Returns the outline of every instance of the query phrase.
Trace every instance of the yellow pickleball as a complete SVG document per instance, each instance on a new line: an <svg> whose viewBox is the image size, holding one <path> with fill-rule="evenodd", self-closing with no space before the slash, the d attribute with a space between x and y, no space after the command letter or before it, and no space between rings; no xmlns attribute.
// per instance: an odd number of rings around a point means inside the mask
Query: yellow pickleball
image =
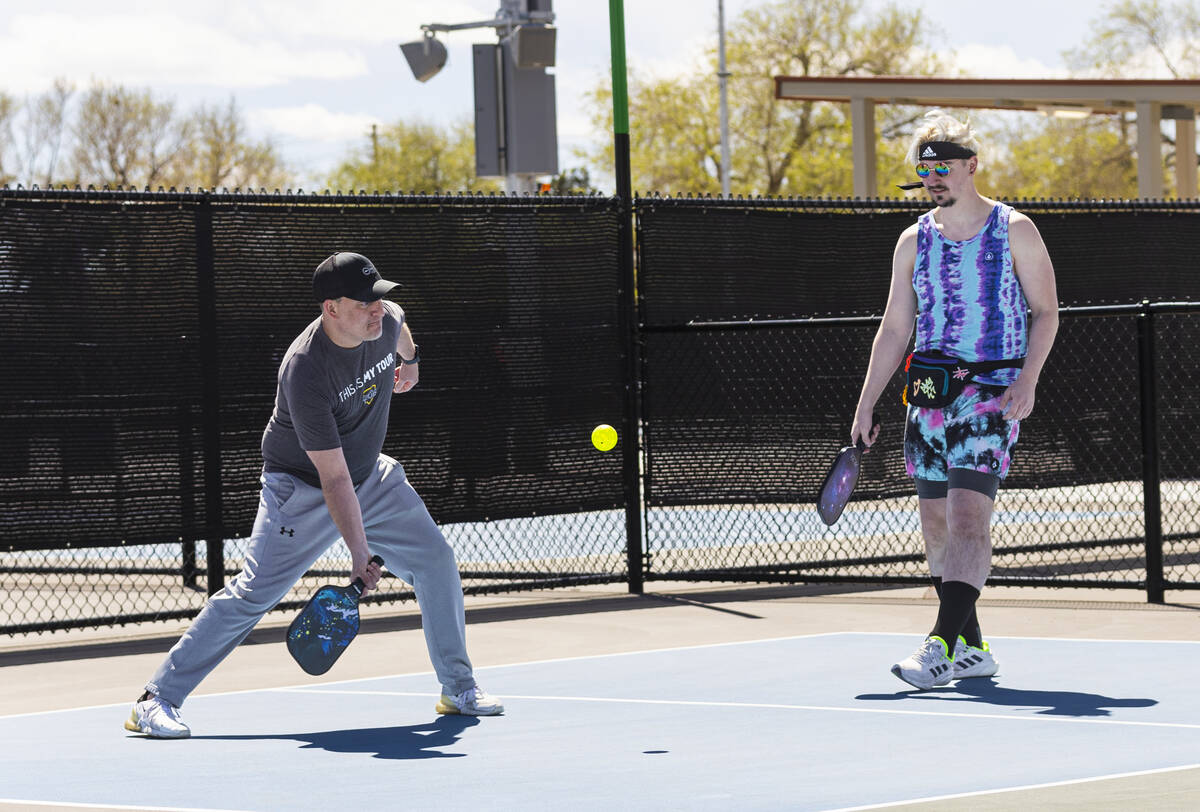
<svg viewBox="0 0 1200 812"><path fill-rule="evenodd" d="M591 435L591 440L594 447L601 451L610 451L617 443L618 439L618 435L616 431L611 425L605 424L601 424L594 428Z"/></svg>

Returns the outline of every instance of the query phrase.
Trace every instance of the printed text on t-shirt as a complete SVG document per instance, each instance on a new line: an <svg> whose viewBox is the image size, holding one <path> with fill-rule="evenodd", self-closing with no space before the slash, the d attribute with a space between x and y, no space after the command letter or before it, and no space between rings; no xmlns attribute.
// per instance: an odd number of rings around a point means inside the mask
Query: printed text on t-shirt
<svg viewBox="0 0 1200 812"><path fill-rule="evenodd" d="M365 386L377 376L389 368L394 364L394 353L389 352L385 357L372 366L367 368L362 375L356 378L354 383L344 387L338 392L339 402L344 402Z"/></svg>

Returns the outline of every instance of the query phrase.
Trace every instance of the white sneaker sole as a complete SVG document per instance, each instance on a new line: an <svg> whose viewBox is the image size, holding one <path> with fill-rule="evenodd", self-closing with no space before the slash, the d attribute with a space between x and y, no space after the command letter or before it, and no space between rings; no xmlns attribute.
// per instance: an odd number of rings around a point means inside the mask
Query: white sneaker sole
<svg viewBox="0 0 1200 812"><path fill-rule="evenodd" d="M190 729L185 729L181 731L157 731L148 725L142 726L139 721L136 709L131 712L130 716L124 723L124 728L128 731L154 738L171 739L182 739L190 737Z"/></svg>
<svg viewBox="0 0 1200 812"><path fill-rule="evenodd" d="M451 715L486 716L494 716L503 715L504 709L502 705L495 706L484 708L469 708L465 710L461 709L444 697L440 699L435 707L436 712L440 714Z"/></svg>

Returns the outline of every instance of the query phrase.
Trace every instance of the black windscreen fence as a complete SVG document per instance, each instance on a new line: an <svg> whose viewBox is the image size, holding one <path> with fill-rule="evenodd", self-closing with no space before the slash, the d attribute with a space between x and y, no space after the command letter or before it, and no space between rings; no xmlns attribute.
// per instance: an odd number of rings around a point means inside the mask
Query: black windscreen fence
<svg viewBox="0 0 1200 812"><path fill-rule="evenodd" d="M334 249L362 252L402 288L392 297L401 304L421 349L420 382L412 397L395 398L385 451L400 460L439 523L454 523L617 508L622 500L618 459L597 456L585 439L591 427L620 415L622 342L615 328L618 303L615 254L616 208L604 200L475 205L450 200L443 204L310 206L212 205L218 365L220 379L225 526L234 535L248 534L257 501L260 439L274 394L278 364L295 334L318 314L309 283L312 269Z"/></svg>
<svg viewBox="0 0 1200 812"><path fill-rule="evenodd" d="M915 201L758 201L645 198L637 206L640 314L645 326L668 326L694 322L880 315L886 305L893 252L899 235L929 207ZM1173 205L1156 204L1053 203L1028 201L1015 205L1035 221L1055 265L1060 302L1067 306L1198 300L1200 281L1190 247L1200 243L1200 211L1192 201Z"/></svg>
<svg viewBox="0 0 1200 812"><path fill-rule="evenodd" d="M903 463L902 374L899 370L877 406L884 434L864 460L854 501L834 528L822 525L811 505L831 460L847 439L875 331L887 299L896 239L927 207L914 202L648 199L638 205L645 480L645 575L646 579L921 582L927 579L915 497ZM1059 335L1039 384L1037 412L1025 422L996 509L993 534L997 555L990 583L1136 587L1158 596L1164 584L1195 587L1200 569L1200 510L1196 399L1190 384L1200 372L1200 303L1200 290L1191 249L1200 224L1195 204L1075 204L1038 202L1020 204L1041 231L1055 265L1062 316ZM1159 533L1175 554L1165 559L1165 574L1147 570L1147 560ZM1161 516L1147 495L1161 492Z"/></svg>
<svg viewBox="0 0 1200 812"><path fill-rule="evenodd" d="M2 428L0 537L8 550L148 543L185 536L203 512L195 488L204 462L190 452L200 446L198 415L202 396L194 212L180 206L34 201L6 198L0 208L0 308L4 337L0 360L5 389L0 417Z"/></svg>
<svg viewBox="0 0 1200 812"><path fill-rule="evenodd" d="M293 339L320 311L311 294L311 271L334 250L360 251L403 288L396 294L421 349L420 386L393 401L385 452L397 458L455 547L467 590L476 591L624 579L626 568L621 460L594 450L586 438L595 424L619 421L625 389L621 373L627 342L618 330L617 205L603 198L257 196L6 192L0 200L0 317L5 325L0 363L6 385L0 408L0 574L7 599L0 609L0 631L188 616L240 563L257 507L261 436L273 405L278 364ZM282 605L293 606L323 581L344 576L349 555L337 544ZM412 595L394 578L375 600Z"/></svg>
<svg viewBox="0 0 1200 812"><path fill-rule="evenodd" d="M833 529L820 524L811 503L832 456L844 442L888 288L895 239L925 207L910 201L636 200L637 325L624 324L620 243L621 201L596 197L248 195L0 190L0 371L5 382L0 413L0 634L193 616L241 562L258 501L261 435L272 408L278 364L291 341L319 312L309 292L312 268L336 249L362 252L393 280L421 351L420 386L394 401L385 452L398 458L454 547L468 593L627 581L636 592L645 580L919 582L925 569L911 483L904 471L899 376L879 401L885 436L867 458L855 500ZM1017 206L1034 218L1055 263L1062 317L1061 330L996 508L994 583L1144 588L1153 600L1162 588L1200 587L1200 513L1196 382L1200 366L1200 282L1190 248L1200 236L1200 210L1192 204L1028 202ZM640 464L626 469L620 451L596 452L587 437L597 423L622 426L627 408L636 408ZM345 576L349 555L336 544L279 607L294 608L317 584ZM412 590L393 577L372 602L408 599ZM627 551L627 520L641 523L643 546Z"/></svg>

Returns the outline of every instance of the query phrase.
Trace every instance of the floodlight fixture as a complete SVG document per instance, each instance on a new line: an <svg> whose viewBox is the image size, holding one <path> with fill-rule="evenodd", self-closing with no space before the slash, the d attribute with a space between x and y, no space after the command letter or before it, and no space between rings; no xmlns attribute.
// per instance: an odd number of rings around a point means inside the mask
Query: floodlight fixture
<svg viewBox="0 0 1200 812"><path fill-rule="evenodd" d="M554 74L545 71L555 66L556 34L551 0L500 0L501 6L492 19L458 24L422 23L423 40L399 45L417 81L425 82L437 74L447 62L447 48L434 38L436 34L469 29L492 28L499 40L495 45L472 45L475 97L476 173L481 177L505 176L508 192L527 187L532 176L558 173Z"/></svg>
<svg viewBox="0 0 1200 812"><path fill-rule="evenodd" d="M447 51L445 45L436 39L431 32L427 32L422 41L418 41L400 44L399 46L416 79L421 82L425 82L437 74L445 66L447 59Z"/></svg>
<svg viewBox="0 0 1200 812"><path fill-rule="evenodd" d="M552 25L536 23L537 24L523 24L516 27L510 37L514 47L514 53L517 67L523 69L555 67L556 35L556 28Z"/></svg>

